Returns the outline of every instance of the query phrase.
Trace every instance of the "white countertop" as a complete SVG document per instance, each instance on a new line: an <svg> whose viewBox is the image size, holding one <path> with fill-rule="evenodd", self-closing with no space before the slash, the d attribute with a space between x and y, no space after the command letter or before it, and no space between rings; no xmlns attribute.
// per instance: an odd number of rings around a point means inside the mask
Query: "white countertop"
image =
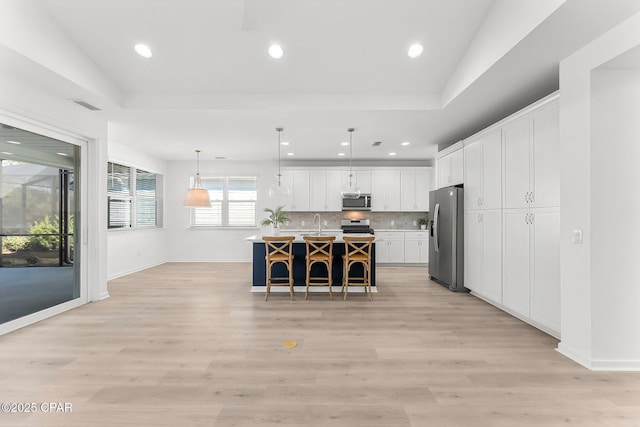
<svg viewBox="0 0 640 427"><path fill-rule="evenodd" d="M294 230L281 230L280 236L289 236L293 235L295 238L293 243L304 243L303 235L308 235L313 236L317 235L314 231L309 231L299 232L301 231L291 232ZM341 231L337 231L327 230L328 231L323 231L322 236L334 236L337 238L333 241L336 243L344 243L343 237L343 233ZM262 236L272 236L273 234L266 232L246 237L245 240L252 242L262 242ZM346 234L352 236L374 236L371 234L367 234L360 233L356 234Z"/></svg>

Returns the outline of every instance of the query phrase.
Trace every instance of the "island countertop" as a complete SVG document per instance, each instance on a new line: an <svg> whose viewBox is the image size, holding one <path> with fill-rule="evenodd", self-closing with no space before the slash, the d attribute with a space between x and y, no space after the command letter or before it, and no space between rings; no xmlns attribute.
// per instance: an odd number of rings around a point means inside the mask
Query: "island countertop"
<svg viewBox="0 0 640 427"><path fill-rule="evenodd" d="M297 231L288 232L288 230L281 230L279 236L295 236L294 243L305 243L304 236L318 236L317 233L310 231ZM344 234L340 231L332 231L328 230L321 233L320 236L336 236L334 243L344 243ZM258 234L252 235L245 238L246 241L257 243L265 243L262 239L263 236L274 236L273 234L267 233L260 233ZM345 235L353 237L363 237L374 236L373 234L361 233L351 233Z"/></svg>

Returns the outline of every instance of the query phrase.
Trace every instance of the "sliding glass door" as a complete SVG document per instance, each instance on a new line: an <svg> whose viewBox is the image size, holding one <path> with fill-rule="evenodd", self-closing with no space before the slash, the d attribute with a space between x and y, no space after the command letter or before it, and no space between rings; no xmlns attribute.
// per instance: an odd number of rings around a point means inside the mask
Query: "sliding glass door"
<svg viewBox="0 0 640 427"><path fill-rule="evenodd" d="M0 273L0 324L12 321L75 299L80 298L80 259L78 234L80 215L78 191L79 187L80 146L0 124Z"/></svg>

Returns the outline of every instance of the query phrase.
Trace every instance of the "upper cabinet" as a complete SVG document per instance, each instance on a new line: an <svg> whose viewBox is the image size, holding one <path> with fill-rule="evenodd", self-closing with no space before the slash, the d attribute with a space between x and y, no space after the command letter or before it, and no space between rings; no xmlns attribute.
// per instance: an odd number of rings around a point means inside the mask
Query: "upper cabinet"
<svg viewBox="0 0 640 427"><path fill-rule="evenodd" d="M425 212L429 210L429 193L432 189L431 182L431 168L425 168L420 170L406 169L401 170L401 211L414 211Z"/></svg>
<svg viewBox="0 0 640 427"><path fill-rule="evenodd" d="M439 188L461 184L464 182L464 166L463 162L464 156L462 147L456 150L442 156L437 159L437 165L438 187Z"/></svg>
<svg viewBox="0 0 640 427"><path fill-rule="evenodd" d="M342 207L341 196L342 175L340 170L312 170L310 173L310 183L309 190L311 195L310 202L310 211L341 211Z"/></svg>
<svg viewBox="0 0 640 427"><path fill-rule="evenodd" d="M289 196L284 209L291 211L310 211L310 194L309 189L310 181L310 172L307 170L283 169L281 172L282 178L289 189Z"/></svg>
<svg viewBox="0 0 640 427"><path fill-rule="evenodd" d="M550 207L559 206L559 166L558 162L559 146L559 109L558 102L554 102L529 115L520 118L504 128L504 139L503 143L504 159L504 208Z"/></svg>
<svg viewBox="0 0 640 427"><path fill-rule="evenodd" d="M401 174L400 170L372 170L372 211L401 211Z"/></svg>
<svg viewBox="0 0 640 427"><path fill-rule="evenodd" d="M465 192L464 209L501 209L502 185L502 131L498 129L469 142L464 148L464 172Z"/></svg>

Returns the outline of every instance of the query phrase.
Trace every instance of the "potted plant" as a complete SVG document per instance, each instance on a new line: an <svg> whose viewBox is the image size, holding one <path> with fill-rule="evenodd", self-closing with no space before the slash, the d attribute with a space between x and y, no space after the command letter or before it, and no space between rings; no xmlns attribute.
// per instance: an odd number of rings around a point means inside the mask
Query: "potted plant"
<svg viewBox="0 0 640 427"><path fill-rule="evenodd" d="M419 224L422 230L426 230L427 227L429 223L429 219L427 218L422 218L419 220Z"/></svg>
<svg viewBox="0 0 640 427"><path fill-rule="evenodd" d="M278 236L279 232L279 226L289 220L287 213L283 210L284 206L280 206L274 209L266 208L263 210L270 215L262 221L261 226L267 226L271 225L273 228L273 234Z"/></svg>

